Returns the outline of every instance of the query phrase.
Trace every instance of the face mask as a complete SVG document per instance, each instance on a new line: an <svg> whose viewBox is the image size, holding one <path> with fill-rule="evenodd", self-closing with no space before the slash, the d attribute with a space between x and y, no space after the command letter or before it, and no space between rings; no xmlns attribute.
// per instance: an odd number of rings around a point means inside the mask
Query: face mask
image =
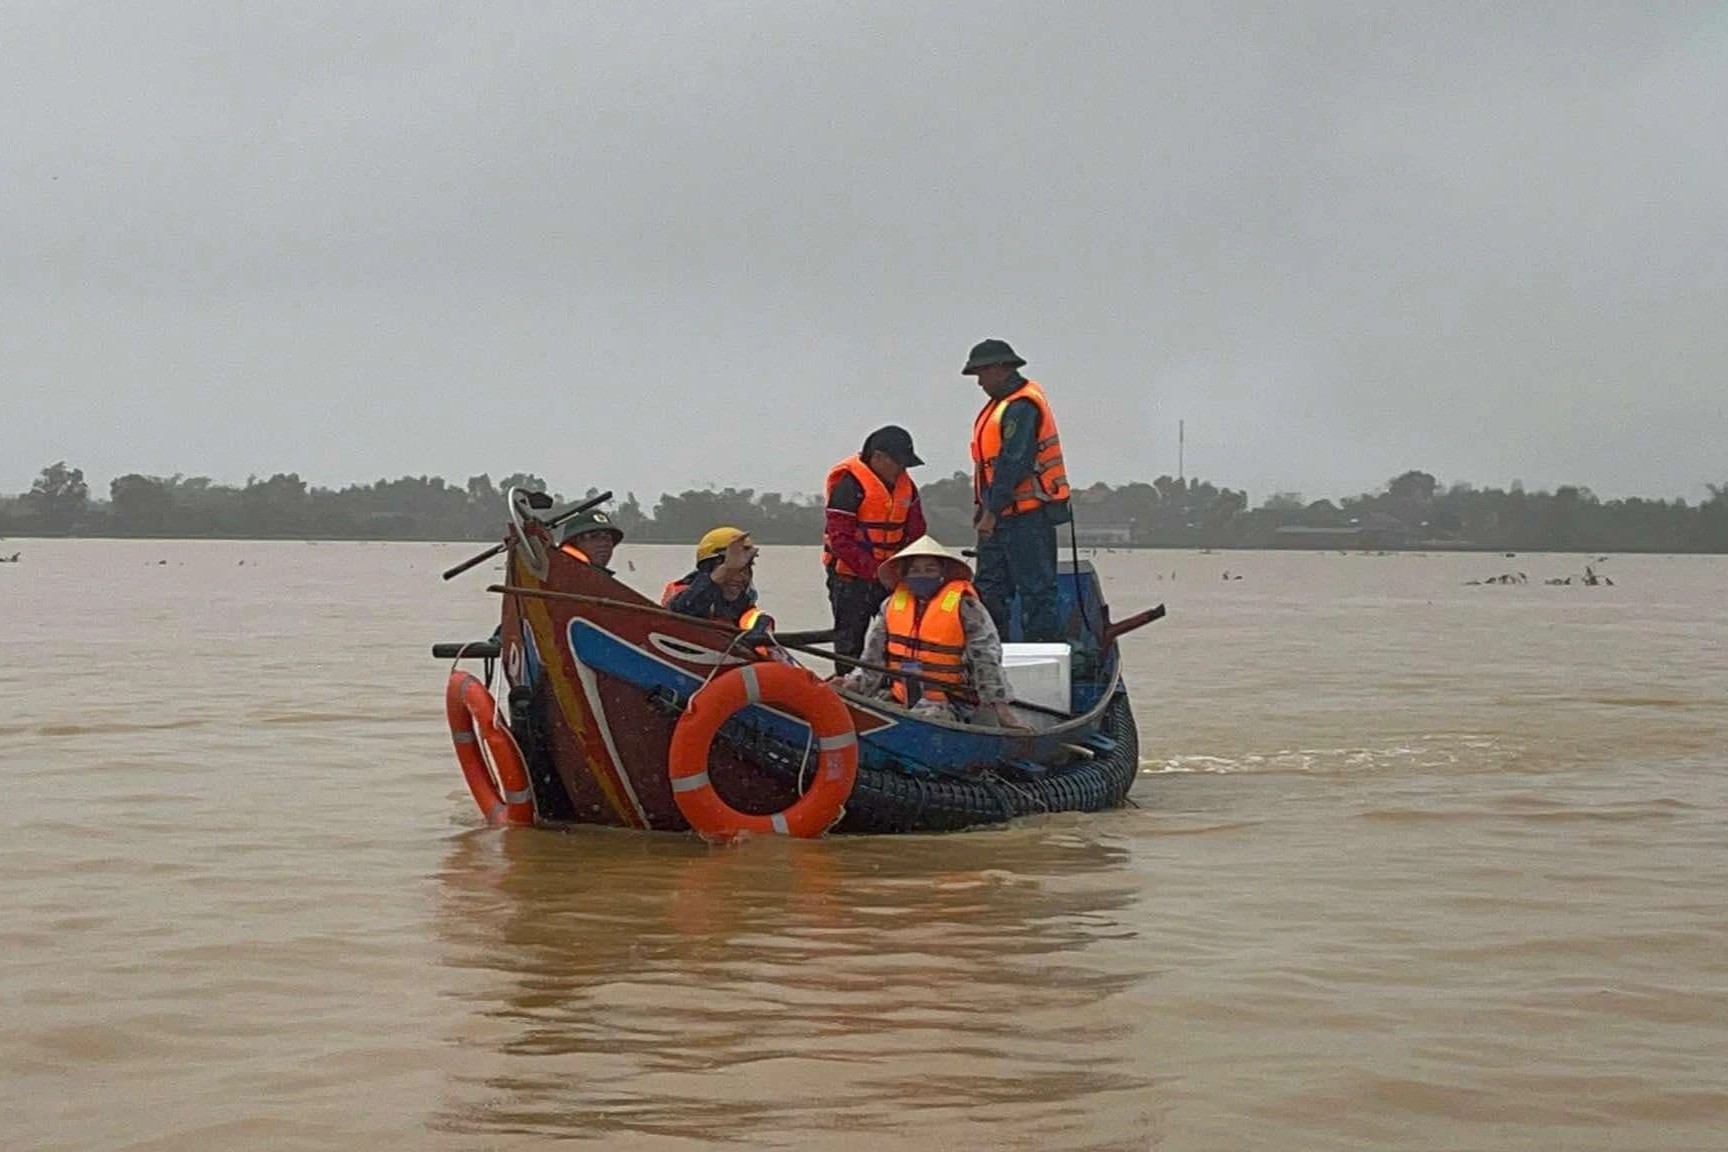
<svg viewBox="0 0 1728 1152"><path fill-rule="evenodd" d="M922 576L908 576L904 578L904 583L917 599L930 599L941 589L945 579L939 575L934 576L924 575Z"/></svg>

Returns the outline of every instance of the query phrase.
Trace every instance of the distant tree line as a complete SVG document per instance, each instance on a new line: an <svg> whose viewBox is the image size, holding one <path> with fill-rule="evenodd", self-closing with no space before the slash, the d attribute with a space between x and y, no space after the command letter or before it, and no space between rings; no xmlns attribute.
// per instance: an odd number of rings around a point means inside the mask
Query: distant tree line
<svg viewBox="0 0 1728 1152"><path fill-rule="evenodd" d="M1166 476L1116 487L1100 483L1074 493L1074 509L1083 542L1149 547L1547 550L1677 552L1728 552L1728 485L1709 485L1707 500L1599 499L1585 487L1565 486L1549 492L1439 484L1430 473L1410 470L1373 493L1309 502L1296 493L1277 493L1253 508L1244 492ZM515 486L547 490L541 478L520 472L495 483L485 474L455 486L438 477L406 477L334 489L313 487L293 473L249 479L244 486L220 485L204 477L125 475L110 482L106 500L92 497L82 471L61 461L44 468L28 493L0 498L0 535L177 538L201 537L402 540L490 540L501 536L507 490ZM820 501L726 487L663 495L647 510L631 492L612 511L631 540L688 543L716 524L735 524L769 545L818 543L824 518ZM931 533L947 543L971 541L971 480L960 473L920 485Z"/></svg>

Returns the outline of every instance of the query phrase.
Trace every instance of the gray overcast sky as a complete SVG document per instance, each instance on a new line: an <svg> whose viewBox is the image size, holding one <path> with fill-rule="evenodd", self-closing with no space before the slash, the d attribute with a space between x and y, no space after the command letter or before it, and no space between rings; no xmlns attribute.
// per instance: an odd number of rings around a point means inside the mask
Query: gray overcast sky
<svg viewBox="0 0 1728 1152"><path fill-rule="evenodd" d="M1728 4L1555 2L1496 4L942 2L78 4L6 0L0 17L0 491L22 490L42 465L63 456L101 485L122 472L209 474L226 481L288 469L331 485L403 474L537 471L567 493L592 484L651 494L710 482L805 493L877 423L906 423L936 476L962 466L978 392L956 373L971 342L1009 338L1052 393L1076 481L1121 481L1176 470L1176 421L1187 418L1189 471L1252 492L1354 493L1415 465L1451 479L1685 496L1728 478Z"/></svg>

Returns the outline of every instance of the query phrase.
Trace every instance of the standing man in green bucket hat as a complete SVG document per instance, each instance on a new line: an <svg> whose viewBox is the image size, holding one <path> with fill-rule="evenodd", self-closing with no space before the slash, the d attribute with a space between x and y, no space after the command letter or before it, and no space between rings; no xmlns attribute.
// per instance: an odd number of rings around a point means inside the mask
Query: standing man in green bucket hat
<svg viewBox="0 0 1728 1152"><path fill-rule="evenodd" d="M1071 521L1070 492L1060 439L1052 409L1040 385L1018 372L1026 363L1005 340L987 339L973 346L962 373L976 378L987 399L974 424L971 447L974 470L974 522L978 531L976 589L1003 638L1008 636L1012 601L1019 596L1023 640L1030 642L1059 642L1064 639L1057 608L1057 526Z"/></svg>

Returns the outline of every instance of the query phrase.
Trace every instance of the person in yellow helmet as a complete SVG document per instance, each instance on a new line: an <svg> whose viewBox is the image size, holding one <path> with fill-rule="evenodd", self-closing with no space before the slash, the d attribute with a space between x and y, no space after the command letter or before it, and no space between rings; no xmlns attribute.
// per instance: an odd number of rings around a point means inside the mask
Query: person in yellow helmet
<svg viewBox="0 0 1728 1152"><path fill-rule="evenodd" d="M753 584L754 563L757 550L747 532L730 526L712 529L698 541L695 552L696 567L690 574L666 585L662 595L662 606L681 615L718 620L746 629L757 626L772 627L772 620L756 607L757 594Z"/></svg>

